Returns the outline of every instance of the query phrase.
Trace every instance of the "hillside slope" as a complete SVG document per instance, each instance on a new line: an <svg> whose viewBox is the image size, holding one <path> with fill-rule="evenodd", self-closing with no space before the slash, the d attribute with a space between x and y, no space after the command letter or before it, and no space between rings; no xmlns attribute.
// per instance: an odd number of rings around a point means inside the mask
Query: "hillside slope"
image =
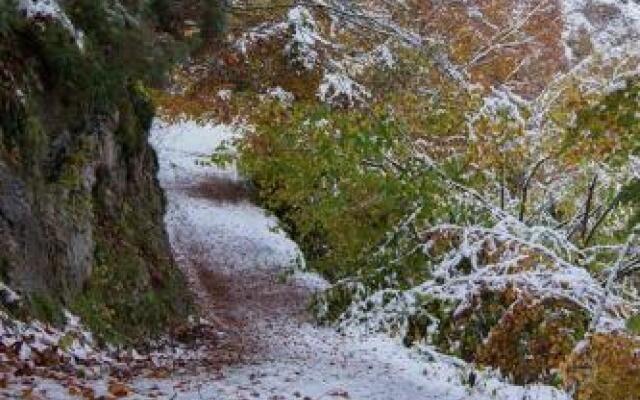
<svg viewBox="0 0 640 400"><path fill-rule="evenodd" d="M139 79L147 79L149 56L142 26L128 25L129 11L91 2L69 1L63 3L70 14L54 1L3 3L0 10L0 108L0 280L22 296L21 304L4 304L15 315L27 314L59 324L63 323L62 308L66 307L81 315L99 334L114 340L137 339L166 329L166 324L188 306L183 280L174 265L163 223L164 199L156 178L157 160L146 140L154 111Z"/></svg>

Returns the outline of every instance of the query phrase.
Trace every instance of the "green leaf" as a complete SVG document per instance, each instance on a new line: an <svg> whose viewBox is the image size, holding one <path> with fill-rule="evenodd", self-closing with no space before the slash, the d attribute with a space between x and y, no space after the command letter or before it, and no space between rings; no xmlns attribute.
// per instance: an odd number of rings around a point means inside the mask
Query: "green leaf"
<svg viewBox="0 0 640 400"><path fill-rule="evenodd" d="M640 335L640 314L637 314L627 319L626 324L626 328L632 333L636 335Z"/></svg>

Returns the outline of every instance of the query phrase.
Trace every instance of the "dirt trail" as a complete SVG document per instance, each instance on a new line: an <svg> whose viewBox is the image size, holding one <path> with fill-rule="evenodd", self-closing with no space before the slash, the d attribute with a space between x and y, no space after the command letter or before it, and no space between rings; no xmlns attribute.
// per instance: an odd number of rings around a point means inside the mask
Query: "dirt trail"
<svg viewBox="0 0 640 400"><path fill-rule="evenodd" d="M549 388L534 386L527 388L511 386L487 375L480 376L477 385L471 389L462 383L471 370L465 365L430 351L426 355L406 349L387 337L339 333L331 328L316 326L305 309L313 293L328 284L315 274L297 272L291 276L284 273L302 262L296 245L277 228L277 221L247 200L246 192L234 168L220 168L203 163L221 143L237 135L232 127L210 124L200 125L189 121L170 125L154 124L151 140L158 154L160 167L159 179L167 194L168 205L166 224L177 261L185 272L204 315L219 331L216 351L209 355L222 365L220 373L178 374L167 379L139 379L132 383L140 398L157 393L172 393L171 399L308 399L362 399L371 400L564 398Z"/></svg>
<svg viewBox="0 0 640 400"><path fill-rule="evenodd" d="M284 321L300 324L309 322L305 307L314 289L294 279L286 279L285 274L299 255L298 247L277 229L277 221L250 203L248 190L232 168L226 169L204 164L208 157L221 142L233 136L233 129L223 126L196 127L189 125L175 125L162 128L157 125L152 140L158 153L161 171L159 177L169 201L166 221L174 255L187 277L203 316L222 332L221 348L235 349L237 359L255 361L263 357L272 345L274 330L268 337L263 334L264 328L281 326Z"/></svg>

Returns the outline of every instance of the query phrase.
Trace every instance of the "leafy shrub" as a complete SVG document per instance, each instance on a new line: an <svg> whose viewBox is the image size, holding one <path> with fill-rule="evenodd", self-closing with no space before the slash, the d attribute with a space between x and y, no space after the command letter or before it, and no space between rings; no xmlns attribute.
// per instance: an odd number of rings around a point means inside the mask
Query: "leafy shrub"
<svg viewBox="0 0 640 400"><path fill-rule="evenodd" d="M348 282L343 282L335 285L320 295L315 297L312 301L310 307L313 313L321 323L330 323L338 320L352 303L357 296L359 288L355 285Z"/></svg>
<svg viewBox="0 0 640 400"><path fill-rule="evenodd" d="M628 400L637 399L640 392L640 359L639 355L640 343L638 339L622 335L610 334L596 334L589 337L583 345L578 347L562 366L562 371L566 388L573 391L576 400Z"/></svg>
<svg viewBox="0 0 640 400"><path fill-rule="evenodd" d="M453 344L453 337L446 337L445 331L451 331L453 321L452 317L455 307L454 303L430 297L423 297L419 299L420 306L416 312L408 316L406 332L403 341L404 345L408 347L421 342L433 343L439 346L443 351L451 353L468 353L467 356L471 356L472 353ZM441 326L446 330L440 330ZM455 351L452 346L456 347Z"/></svg>
<svg viewBox="0 0 640 400"><path fill-rule="evenodd" d="M379 322L381 304L367 303L388 288L401 289L429 280L430 267L447 254L459 257L460 283L485 266L495 267L497 281L510 282L510 275L535 270L543 264L554 275L556 259L548 260L543 252L583 245L574 240L581 219L585 232L598 218L578 218L589 190L593 170L584 167L595 161L617 169L637 147L637 85L628 85L626 92L612 92L594 107L588 95L570 93L551 110L537 133L537 110L511 93L463 93L452 85L425 78L433 72L427 62L400 58L392 73L365 71L357 77L373 94L367 111L327 110L313 102L318 82L313 73L289 74L275 38L258 42L230 87L241 90L228 103L247 101L249 91L280 84L299 101L289 110L263 103L250 110L257 130L242 144L240 166L255 185L258 199L281 218L290 234L301 244L310 266L337 283L312 305L324 323L348 318ZM421 309L408 317L404 341L407 346L424 340L465 359L496 367L517 382L554 381L555 370L584 335L589 316L579 306L559 298L535 298L514 288L485 290L468 300L463 312L455 312L461 304L432 298L420 299ZM486 251L478 251L470 262L467 234L425 233L421 228L435 223L449 223L481 230L493 226L505 243L485 242ZM451 181L465 184L471 190L452 190L409 155L413 144L423 158L432 158ZM597 216L615 193L615 177L602 185L605 172L598 167L597 208L590 210ZM571 266L611 265L608 257L583 259L571 253L567 257ZM635 182L627 187L622 203L637 203L639 191ZM402 219L420 204L418 223L402 226ZM521 227L509 231L503 213L523 222ZM533 242L544 251L539 253L515 244L520 239ZM454 204L463 196L476 197L478 207ZM505 267L499 263L514 254L521 257ZM555 233L546 239L545 229ZM567 139L558 147L558 137ZM538 167L531 168L543 156Z"/></svg>
<svg viewBox="0 0 640 400"><path fill-rule="evenodd" d="M487 338L477 349L477 362L499 368L506 376L511 376L514 381L521 384L542 381L550 383L554 378L554 372L584 336L588 325L589 319L585 311L570 302L548 298L539 300L528 297L524 297L515 302L501 317L497 324L493 326Z"/></svg>
<svg viewBox="0 0 640 400"><path fill-rule="evenodd" d="M402 157L402 146L397 139L393 122L383 114L376 115L355 111L332 112L323 106L299 106L291 110L269 105L261 109L257 131L243 143L239 167L254 183L258 199L281 218L287 230L300 244L310 266L333 280L360 273L369 276L388 263L380 261L392 256L383 245L379 260L371 256L386 241L398 243L399 239L387 235L418 199L425 204L424 215L433 211L428 206L437 187L430 173L418 175L395 175L384 171L387 157ZM407 276L420 272L412 268L420 263L412 263L409 255L396 270L402 275L404 265Z"/></svg>
<svg viewBox="0 0 640 400"><path fill-rule="evenodd" d="M405 346L423 341L434 344L443 352L455 355L469 361L498 368L502 373L512 378L514 382L522 384L541 381L552 382L555 377L555 372L585 334L589 319L585 312L574 304L563 300L549 299L540 300L521 294L512 287L502 291L482 291L461 308L461 305L430 297L422 299L419 311L409 316L407 330L404 340Z"/></svg>
<svg viewBox="0 0 640 400"><path fill-rule="evenodd" d="M501 292L486 290L471 299L461 312L456 312L460 304L427 296L420 299L420 306L418 311L409 316L407 333L404 338L405 345L409 346L415 343L423 341L434 344L443 352L455 355L468 361L476 361L479 348L488 336L492 328L496 326L508 308L517 298L517 292L511 288Z"/></svg>
<svg viewBox="0 0 640 400"><path fill-rule="evenodd" d="M592 156L606 160L610 163L616 163L625 162L630 151L640 152L640 115L638 115L638 106L640 99L640 80L627 80L624 87L608 94L595 105L581 109L577 114L576 127L568 131L567 153L590 152Z"/></svg>

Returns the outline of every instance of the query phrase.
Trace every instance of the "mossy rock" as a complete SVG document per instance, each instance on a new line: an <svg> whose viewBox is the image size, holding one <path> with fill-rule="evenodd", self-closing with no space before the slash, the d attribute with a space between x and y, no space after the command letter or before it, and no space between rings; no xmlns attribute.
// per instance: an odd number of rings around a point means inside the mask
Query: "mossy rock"
<svg viewBox="0 0 640 400"><path fill-rule="evenodd" d="M71 307L97 335L101 339L106 342L127 343L138 342L171 330L174 325L179 325L184 317L190 312L192 303L187 290L184 278L164 248L167 244L161 227L155 224L152 212L154 207L148 204L135 208L125 203L118 207L121 216L116 224L104 222L98 225L94 235L96 242L93 271L82 292L78 295ZM99 208L98 213L107 211Z"/></svg>
<svg viewBox="0 0 640 400"><path fill-rule="evenodd" d="M174 325L179 323L180 315L184 315L186 305L190 302L184 297L185 285L183 277L179 274L170 260L156 260L151 271L148 262L138 252L138 248L124 241L114 242L101 236L97 241L96 254L96 263L91 277L84 290L75 300L71 307L82 318L83 322L97 334L98 338L106 342L125 343L137 342L167 332Z"/></svg>
<svg viewBox="0 0 640 400"><path fill-rule="evenodd" d="M65 317L63 311L63 307L61 302L47 295L38 294L34 294L29 296L26 309L21 309L21 313L27 312L29 316L42 321L46 321L57 326L62 326L65 322Z"/></svg>

